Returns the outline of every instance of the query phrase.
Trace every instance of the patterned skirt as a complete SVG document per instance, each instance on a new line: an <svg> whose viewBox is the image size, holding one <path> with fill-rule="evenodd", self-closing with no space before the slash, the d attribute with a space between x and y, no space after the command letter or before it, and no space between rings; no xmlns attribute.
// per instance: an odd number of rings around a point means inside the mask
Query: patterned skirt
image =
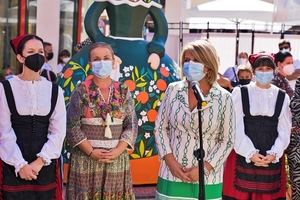
<svg viewBox="0 0 300 200"><path fill-rule="evenodd" d="M88 157L85 153L81 152L78 148L75 148L71 155L70 171L66 194L68 200L134 200L135 198L133 193L130 170L129 163L129 157L126 151L119 156L113 163L107 164L96 161Z"/></svg>

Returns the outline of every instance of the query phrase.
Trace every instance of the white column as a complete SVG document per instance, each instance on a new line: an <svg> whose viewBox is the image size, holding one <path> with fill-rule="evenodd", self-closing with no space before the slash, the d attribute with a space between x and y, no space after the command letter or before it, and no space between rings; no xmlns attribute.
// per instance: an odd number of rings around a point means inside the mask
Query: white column
<svg viewBox="0 0 300 200"><path fill-rule="evenodd" d="M176 23L176 25L173 25L169 24L169 27L178 28L179 26L179 22L185 22L184 12L185 12L187 4L189 4L189 0L167 0L165 6L165 15L167 19L168 23ZM179 57L181 52L179 52L179 44L180 46L179 39L179 29L171 30L169 28L169 33L165 48L166 48L166 52L175 62L179 62Z"/></svg>
<svg viewBox="0 0 300 200"><path fill-rule="evenodd" d="M54 57L53 58L49 63L52 67L54 71L56 71L57 61L59 50L59 40L60 34L59 36L60 18L60 0L37 0L37 19L36 30L36 34L42 38L43 40L52 44L53 48Z"/></svg>

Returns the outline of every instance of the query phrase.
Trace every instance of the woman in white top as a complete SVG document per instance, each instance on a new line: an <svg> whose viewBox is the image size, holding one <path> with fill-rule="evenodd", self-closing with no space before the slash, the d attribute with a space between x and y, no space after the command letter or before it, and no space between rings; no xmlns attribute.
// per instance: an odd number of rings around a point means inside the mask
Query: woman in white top
<svg viewBox="0 0 300 200"><path fill-rule="evenodd" d="M205 176L205 199L221 199L223 174L223 165L226 159L233 147L235 120L231 94L221 87L216 83L218 68L218 62L215 48L208 41L200 40L191 43L186 46L182 53L181 62L184 74L188 80L171 83L168 87L163 101L160 107L155 129L155 137L158 150L162 161L158 180L157 193L157 199L198 199L199 178L197 157L193 156L193 152L199 148L199 129L197 104L197 100L193 93L191 82L198 82L207 102L201 113L202 117L203 145L205 152L204 162Z"/></svg>
<svg viewBox="0 0 300 200"><path fill-rule="evenodd" d="M250 199L255 200L285 199L285 170L283 154L289 143L291 126L291 115L289 107L289 96L283 91L270 83L274 76L275 66L272 55L262 54L250 55L249 60L252 65L256 81L242 87L235 88L232 94L235 107L236 119L236 137L233 151L226 162L224 178L223 199L227 200L230 199L246 200Z"/></svg>
<svg viewBox="0 0 300 200"><path fill-rule="evenodd" d="M11 40L12 47L17 56L18 61L23 65L23 73L1 83L0 85L0 155L0 199L36 200L40 199L47 200L54 199L58 200L62 199L61 186L61 180L59 159L66 130L66 113L62 89L48 81L39 75L40 70L45 60L43 46L43 40L35 35L23 35Z"/></svg>

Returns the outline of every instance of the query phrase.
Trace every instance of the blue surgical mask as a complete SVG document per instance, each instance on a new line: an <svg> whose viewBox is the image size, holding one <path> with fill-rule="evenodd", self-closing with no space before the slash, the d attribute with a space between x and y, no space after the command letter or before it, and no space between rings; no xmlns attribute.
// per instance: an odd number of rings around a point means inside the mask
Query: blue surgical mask
<svg viewBox="0 0 300 200"><path fill-rule="evenodd" d="M272 71L264 72L260 71L256 71L255 73L255 77L256 81L260 83L265 85L270 83L274 77L274 72Z"/></svg>
<svg viewBox="0 0 300 200"><path fill-rule="evenodd" d="M112 61L110 60L102 60L100 61L95 61L91 63L92 65L92 70L94 74L95 75L100 78L106 78L110 76L112 71Z"/></svg>
<svg viewBox="0 0 300 200"><path fill-rule="evenodd" d="M186 76L188 81L192 82L193 81L199 81L205 77L204 69L204 65L202 63L190 61L191 62L185 62L183 68L183 72L185 76Z"/></svg>

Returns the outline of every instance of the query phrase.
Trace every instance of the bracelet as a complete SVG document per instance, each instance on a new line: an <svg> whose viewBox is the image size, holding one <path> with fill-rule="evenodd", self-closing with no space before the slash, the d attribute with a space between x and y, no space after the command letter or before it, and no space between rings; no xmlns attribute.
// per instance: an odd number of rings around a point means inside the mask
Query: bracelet
<svg viewBox="0 0 300 200"><path fill-rule="evenodd" d="M91 151L88 155L89 158L91 156L93 151L94 151L94 149L93 147Z"/></svg>

